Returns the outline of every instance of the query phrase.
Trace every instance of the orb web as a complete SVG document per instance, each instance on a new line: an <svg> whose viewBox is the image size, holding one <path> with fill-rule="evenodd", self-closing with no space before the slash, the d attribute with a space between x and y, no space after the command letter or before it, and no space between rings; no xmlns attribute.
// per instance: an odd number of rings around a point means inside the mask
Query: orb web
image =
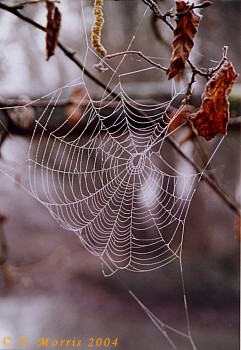
<svg viewBox="0 0 241 350"><path fill-rule="evenodd" d="M175 83L171 81L171 97L163 102L149 101L145 102L134 99L127 91L125 81L132 81L132 77L147 72L155 72L162 74L142 60L135 59L136 67L131 70L125 68L126 55L117 62L105 64L108 68L106 89L101 98L94 98L83 74L80 78L49 95L50 101L36 122L29 149L29 179L32 193L42 204L46 206L52 215L63 227L76 233L87 250L101 259L104 276L112 275L119 270L129 270L135 272L148 272L165 266L176 260L180 266L186 331L182 331L164 323L142 303L135 293L127 287L129 293L162 334L171 348L177 349L173 334L187 340L192 349L196 349L191 335L182 268L182 253L185 222L192 197L201 174L196 172L187 174L178 171L168 140L172 133L169 128L170 124L182 110L183 106L170 116L174 102L185 94L186 86L178 92ZM58 104L67 89L79 88L82 92L82 97L70 112L65 111L63 122L54 127L52 120L58 120ZM83 65L88 67L89 63L99 59L89 44L89 39L85 23L84 9L82 5L83 21L86 37L86 52ZM131 49L142 22L148 11L146 6L127 49ZM76 121L75 114L80 115Z"/></svg>
<svg viewBox="0 0 241 350"><path fill-rule="evenodd" d="M36 123L29 151L29 176L33 195L46 206L57 221L64 227L75 232L89 251L107 261L115 269L128 269L134 271L146 271L155 269L167 264L180 256L182 245L185 220L190 201L192 197L198 174L181 174L168 164L162 154L165 140L168 136L168 122L167 111L172 100L162 104L138 105L126 95L120 83L118 99L95 101L89 100L77 124L71 125L71 113L61 125L51 131L49 127L50 119L55 117L55 106L63 93L62 89L52 96L53 106L47 108ZM81 81L82 89L86 90L86 85ZM111 112L105 113L108 105ZM83 104L83 99L76 108Z"/></svg>

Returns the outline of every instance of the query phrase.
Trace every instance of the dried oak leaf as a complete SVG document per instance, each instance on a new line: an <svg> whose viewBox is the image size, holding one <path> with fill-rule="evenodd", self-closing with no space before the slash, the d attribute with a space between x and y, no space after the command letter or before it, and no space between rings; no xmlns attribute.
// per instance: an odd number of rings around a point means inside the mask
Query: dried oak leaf
<svg viewBox="0 0 241 350"><path fill-rule="evenodd" d="M52 1L46 1L47 15L46 37L46 60L48 61L50 57L54 55L55 49L56 48L61 24L61 14L58 9Z"/></svg>
<svg viewBox="0 0 241 350"><path fill-rule="evenodd" d="M173 49L169 67L167 72L169 80L179 74L185 67L186 61L187 61L192 48L194 45L194 38L197 32L199 23L202 16L198 14L193 10L188 11L187 13L182 15L182 13L186 12L190 6L188 2L184 1L176 1L176 10L177 12L176 27L173 32L174 34L174 38L172 43Z"/></svg>
<svg viewBox="0 0 241 350"><path fill-rule="evenodd" d="M188 119L190 120L192 127L193 131L198 135L203 136L206 140L210 140L214 137L220 132L224 135L226 135L229 118L229 108L228 95L230 94L232 87L238 76L234 69L231 62L225 62L221 67L215 74L207 83L204 92L202 96L202 103L200 109L197 113L191 114Z"/></svg>

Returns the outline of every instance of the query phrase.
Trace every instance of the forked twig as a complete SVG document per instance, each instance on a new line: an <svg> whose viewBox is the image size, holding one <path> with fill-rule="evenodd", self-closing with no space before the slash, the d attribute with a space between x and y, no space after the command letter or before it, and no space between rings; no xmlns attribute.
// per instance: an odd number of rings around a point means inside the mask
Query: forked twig
<svg viewBox="0 0 241 350"><path fill-rule="evenodd" d="M127 55L137 55L139 56L155 67L156 67L166 72L168 71L168 69L153 61L146 56L140 51L139 51L129 50L131 51L116 52L118 53L110 54L106 55L100 62L98 65L95 65L95 69L96 68L100 71L105 70L104 66L103 68L103 63L105 59L111 59L115 57Z"/></svg>
<svg viewBox="0 0 241 350"><path fill-rule="evenodd" d="M171 11L168 12L164 14L162 13L157 4L154 0L142 0L145 4L149 6L152 11L156 14L156 16L166 23L173 32L174 28L170 22L171 21L168 21L167 17L172 17L173 15Z"/></svg>

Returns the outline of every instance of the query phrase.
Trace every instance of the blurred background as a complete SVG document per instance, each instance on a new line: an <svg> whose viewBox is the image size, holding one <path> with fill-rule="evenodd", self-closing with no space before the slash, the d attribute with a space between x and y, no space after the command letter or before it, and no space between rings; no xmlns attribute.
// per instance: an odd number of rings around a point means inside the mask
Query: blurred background
<svg viewBox="0 0 241 350"><path fill-rule="evenodd" d="M13 343L9 349L36 349L40 338L82 340L84 349L88 348L89 338L120 339L116 347L120 350L150 349L167 350L172 348L129 293L130 288L150 310L165 323L183 332L187 332L180 271L180 267L176 261L155 272L136 274L122 270L112 277L104 278L100 260L88 253L73 233L60 227L42 204L29 193L27 158L30 137L10 131L1 141L0 178L0 235L1 239L0 262L0 348L5 349L2 340L6 335L12 337ZM239 348L239 267L240 223L235 213L209 186L205 181L201 181L193 198L186 221L183 250L183 268L191 330L197 349L214 350L235 350ZM0 8L0 91L2 106L17 100L37 99L67 84L81 76L81 70L57 48L54 56L47 62L45 50L45 33ZM109 53L126 50L135 35L130 49L140 50L164 66L168 66L171 50L172 34L161 21L157 20L141 1L118 1L106 0L103 8L105 20L102 35L103 43ZM240 24L241 4L239 0L213 0L213 6L202 10L203 16L191 58L199 67L206 69L216 66L222 57L222 47L228 45L228 58L240 74ZM91 73L107 84L110 80L111 70L101 76L92 66L100 61L86 42L86 34L89 41L93 19L93 1L63 0L57 5L63 16L59 40L82 61ZM154 69L143 70L146 65L138 57L128 56L118 69L111 82L112 89L120 79L126 92L133 98L162 102L172 97L172 83L167 81L165 74ZM239 203L241 195L240 172L240 123L234 122L228 127L228 133L212 161L212 172L226 192ZM25 5L21 11L24 15L45 26L47 21L45 3ZM232 90L230 98L231 118L240 120L240 77ZM191 139L183 144L183 150L203 166L204 159L198 155L195 142ZM205 82L198 78L193 91L193 105L198 106ZM85 77L86 83L93 98L100 98L103 94L103 89ZM199 141L207 156L211 156L220 138L211 142ZM178 349L193 349L184 337L172 334ZM177 168L185 171L186 165L174 151L171 156ZM157 3L164 13L174 6L174 1L164 0ZM175 86L180 90L188 81L190 71ZM66 90L66 100L74 95L74 87ZM110 63L114 69L118 67L119 57ZM20 1L4 1L8 5L16 5ZM17 340L28 337L24 346ZM59 110L59 119L65 113ZM2 109L1 119L6 110Z"/></svg>

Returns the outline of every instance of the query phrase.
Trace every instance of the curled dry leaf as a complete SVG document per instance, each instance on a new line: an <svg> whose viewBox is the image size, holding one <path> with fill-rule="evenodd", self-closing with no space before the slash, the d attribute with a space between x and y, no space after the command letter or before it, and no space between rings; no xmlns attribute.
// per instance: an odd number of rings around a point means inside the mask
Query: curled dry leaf
<svg viewBox="0 0 241 350"><path fill-rule="evenodd" d="M172 44L173 48L172 57L171 55L170 65L168 69L168 79L172 78L179 74L185 67L186 61L187 61L192 48L194 45L194 38L197 32L199 23L202 16L198 14L193 10L188 11L189 7L189 3L185 1L176 1L176 10L177 12L176 27L174 30L174 38ZM184 14L187 10L187 13L182 15L183 12Z"/></svg>
<svg viewBox="0 0 241 350"><path fill-rule="evenodd" d="M202 104L198 112L190 115L189 119L191 123L194 132L198 135L203 136L206 140L210 140L214 137L220 132L225 135L227 131L227 127L229 119L229 108L228 95L230 94L232 87L238 76L234 69L231 62L225 62L221 67L215 74L207 83L204 92L202 96Z"/></svg>
<svg viewBox="0 0 241 350"><path fill-rule="evenodd" d="M61 14L58 9L52 1L46 1L47 15L46 37L46 60L48 61L50 57L54 55L55 49L56 48L61 24Z"/></svg>

